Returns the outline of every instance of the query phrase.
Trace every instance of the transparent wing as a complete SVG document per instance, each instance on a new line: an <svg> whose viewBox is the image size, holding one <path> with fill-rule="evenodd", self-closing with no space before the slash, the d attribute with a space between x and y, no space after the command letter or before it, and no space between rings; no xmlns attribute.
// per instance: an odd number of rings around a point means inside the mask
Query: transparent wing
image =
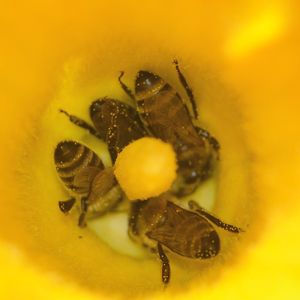
<svg viewBox="0 0 300 300"><path fill-rule="evenodd" d="M120 201L121 201L123 197L123 193L116 180L113 172L113 168L106 168L97 174L93 181L91 186L91 190L89 196L89 212L92 213L91 217L100 215L115 208Z"/></svg>
<svg viewBox="0 0 300 300"><path fill-rule="evenodd" d="M93 179L92 188L92 193L100 197L106 194L111 188L117 184L114 175L112 166L103 170L97 174L96 175Z"/></svg>
<svg viewBox="0 0 300 300"><path fill-rule="evenodd" d="M164 217L164 222L147 233L148 237L157 241L174 252L180 255L193 258L209 258L204 256L204 254L208 253L209 257L214 256L219 252L219 237L211 224L204 218L190 211L184 209L169 201L167 207Z"/></svg>
<svg viewBox="0 0 300 300"><path fill-rule="evenodd" d="M82 193L86 192L87 193L89 192L91 184L99 172L101 172L101 169L96 167L86 167L81 171L76 174L74 178L73 184L76 188L78 190Z"/></svg>

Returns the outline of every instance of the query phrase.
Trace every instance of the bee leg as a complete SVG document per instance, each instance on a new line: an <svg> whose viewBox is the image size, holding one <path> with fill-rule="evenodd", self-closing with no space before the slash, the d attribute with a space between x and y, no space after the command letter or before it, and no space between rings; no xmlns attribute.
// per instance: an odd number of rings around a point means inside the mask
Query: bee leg
<svg viewBox="0 0 300 300"><path fill-rule="evenodd" d="M124 74L124 71L121 71L120 76L119 74L118 80L121 86L121 87L128 96L135 101L135 98L133 93L127 85L121 80Z"/></svg>
<svg viewBox="0 0 300 300"><path fill-rule="evenodd" d="M206 218L216 225L217 226L227 231L234 233L239 233L244 230L233 225L228 224L222 221L218 218L212 215L204 209L198 205L199 204L192 200L188 202L189 206L190 209L193 210L202 216Z"/></svg>
<svg viewBox="0 0 300 300"><path fill-rule="evenodd" d="M216 138L210 135L210 133L204 129L199 127L195 126L196 132L197 130L198 135L206 139L210 143L214 150L218 153L220 149L220 145ZM218 154L217 156L219 156Z"/></svg>
<svg viewBox="0 0 300 300"><path fill-rule="evenodd" d="M174 59L173 64L174 62L175 66L179 79L187 94L189 98L190 102L192 106L194 117L196 120L198 117L198 113L196 104L194 96L192 90L189 86L186 79L185 78L179 67L179 65L178 60Z"/></svg>
<svg viewBox="0 0 300 300"><path fill-rule="evenodd" d="M72 123L88 131L89 133L102 140L101 136L98 133L94 127L89 124L85 121L79 118L74 115L72 115L61 109L59 111L67 116Z"/></svg>
<svg viewBox="0 0 300 300"><path fill-rule="evenodd" d="M68 213L72 208L74 206L75 202L76 201L74 197L73 197L69 199L64 201L60 201L58 202L59 208L64 214Z"/></svg>
<svg viewBox="0 0 300 300"><path fill-rule="evenodd" d="M162 263L162 281L166 286L169 282L170 278L170 267L169 260L165 253L164 252L162 247L160 243L157 244L157 248L159 256L159 257Z"/></svg>
<svg viewBox="0 0 300 300"><path fill-rule="evenodd" d="M79 217L78 224L79 227L85 227L86 225L86 224L85 220L88 207L88 198L86 197L82 197L81 200L81 213Z"/></svg>
<svg viewBox="0 0 300 300"><path fill-rule="evenodd" d="M133 237L138 235L138 231L137 222L138 216L140 211L141 201L136 201L132 203L130 209L130 213L128 226L129 236Z"/></svg>

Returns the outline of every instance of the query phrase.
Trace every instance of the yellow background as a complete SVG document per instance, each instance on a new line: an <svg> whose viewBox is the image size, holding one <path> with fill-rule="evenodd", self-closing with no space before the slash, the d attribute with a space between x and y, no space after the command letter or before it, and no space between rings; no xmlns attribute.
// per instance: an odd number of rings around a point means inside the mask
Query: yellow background
<svg viewBox="0 0 300 300"><path fill-rule="evenodd" d="M243 128L245 143L249 153L248 162L255 200L254 204L258 221L254 220L252 228L239 250L241 254L236 259L231 267L226 265L215 278L201 284L196 281L184 289L176 288L153 294L148 293L142 298L215 299L253 299L258 297L268 299L299 298L300 261L299 256L300 194L299 177L300 173L299 78L299 7L296 1L152 1L145 2L135 1L85 1L81 3L72 1L16 1L2 4L0 15L2 38L0 50L1 122L0 130L1 142L1 199L0 296L4 299L99 299L107 297L107 293L95 292L71 280L46 271L34 258L40 254L24 250L29 238L15 199L21 202L19 187L20 160L26 160L28 145L36 138L35 131L40 117L47 105L54 97L61 79L61 71L68 61L82 57L95 56L91 61L102 60L103 69L111 76L125 66L134 66L127 73L133 77L135 66L163 70L172 58L177 57L184 62L186 72L192 73L192 87L196 85L201 66L214 71L206 73L219 79L236 95L233 106L239 108L242 116L236 116L236 125L233 112L230 124ZM222 127L212 116L206 116L219 133ZM89 75L96 67L87 65L83 73ZM224 136L230 134L226 129Z"/></svg>

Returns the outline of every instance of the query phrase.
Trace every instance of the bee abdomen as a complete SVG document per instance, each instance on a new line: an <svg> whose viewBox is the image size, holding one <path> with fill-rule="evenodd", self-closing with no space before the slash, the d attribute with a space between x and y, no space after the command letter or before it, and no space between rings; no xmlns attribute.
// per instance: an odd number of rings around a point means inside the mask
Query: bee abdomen
<svg viewBox="0 0 300 300"><path fill-rule="evenodd" d="M102 214L110 210L116 206L122 199L123 194L121 189L119 185L115 185L104 195L93 201L89 204L88 211L97 215Z"/></svg>
<svg viewBox="0 0 300 300"><path fill-rule="evenodd" d="M73 192L79 194L84 194L87 192L81 187L77 187L74 183L74 179L76 175L86 167L94 167L102 169L104 168L103 164L100 158L91 150L85 146L77 142L73 141L63 141L58 144L55 150L54 157L57 172L60 178L67 188Z"/></svg>
<svg viewBox="0 0 300 300"><path fill-rule="evenodd" d="M189 257L194 258L206 259L217 255L219 251L220 247L220 242L219 237L217 233L211 225L207 226L208 223L196 222L192 222L192 220L188 220L181 226L186 230L182 231L183 235L181 238L182 241L181 248L182 253Z"/></svg>
<svg viewBox="0 0 300 300"><path fill-rule="evenodd" d="M60 169L65 169L72 168L74 164L78 163L78 161L80 161L84 155L83 155L86 150L84 146L74 141L61 141L56 147L54 154L54 159L56 167Z"/></svg>
<svg viewBox="0 0 300 300"><path fill-rule="evenodd" d="M175 223L171 224L168 220L165 228L152 231L147 233L148 237L156 240L161 243L172 251L180 255L191 258L198 259L196 258L205 259L210 258L218 254L220 247L220 241L217 233L207 220L187 211L181 210L181 215L173 215L177 219ZM179 208L178 211L180 213Z"/></svg>

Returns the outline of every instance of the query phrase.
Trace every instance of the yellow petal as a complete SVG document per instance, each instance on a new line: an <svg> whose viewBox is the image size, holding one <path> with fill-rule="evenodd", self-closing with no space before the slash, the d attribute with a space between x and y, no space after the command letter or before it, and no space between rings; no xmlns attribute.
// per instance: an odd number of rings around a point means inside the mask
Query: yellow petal
<svg viewBox="0 0 300 300"><path fill-rule="evenodd" d="M300 187L298 183L300 166L299 93L299 6L297 1L272 1L273 9L264 1L241 2L173 1L154 1L142 3L137 1L92 1L79 5L71 1L44 2L32 1L19 1L3 5L0 14L2 37L0 52L1 62L1 116L0 120L1 154L1 191L0 246L1 280L0 297L4 299L107 299L122 295L126 297L140 295L144 299L210 299L299 298L300 264L298 250L300 243L298 231L300 224ZM247 226L241 240L227 244L224 232L224 253L213 263L196 268L188 262L190 272L184 273L185 263L174 263L174 280L168 291L162 291L158 277L160 266L155 259L137 261L114 253L89 233L82 233L71 221L58 213L55 196L64 192L51 189L51 179L55 174L51 164L51 143L64 136L69 137L76 131L78 139L84 137L65 122L62 130L51 133L53 119L60 125L63 121L54 115L55 105L69 103L69 108L87 118L88 103L100 96L124 97L114 80L123 69L129 84L138 69L150 69L162 74L184 95L171 64L174 57L179 59L201 107L201 119L220 140L222 147L221 165L216 213ZM39 166L31 162L38 162L37 150L46 149ZM84 243L79 243L78 234L84 234Z"/></svg>

